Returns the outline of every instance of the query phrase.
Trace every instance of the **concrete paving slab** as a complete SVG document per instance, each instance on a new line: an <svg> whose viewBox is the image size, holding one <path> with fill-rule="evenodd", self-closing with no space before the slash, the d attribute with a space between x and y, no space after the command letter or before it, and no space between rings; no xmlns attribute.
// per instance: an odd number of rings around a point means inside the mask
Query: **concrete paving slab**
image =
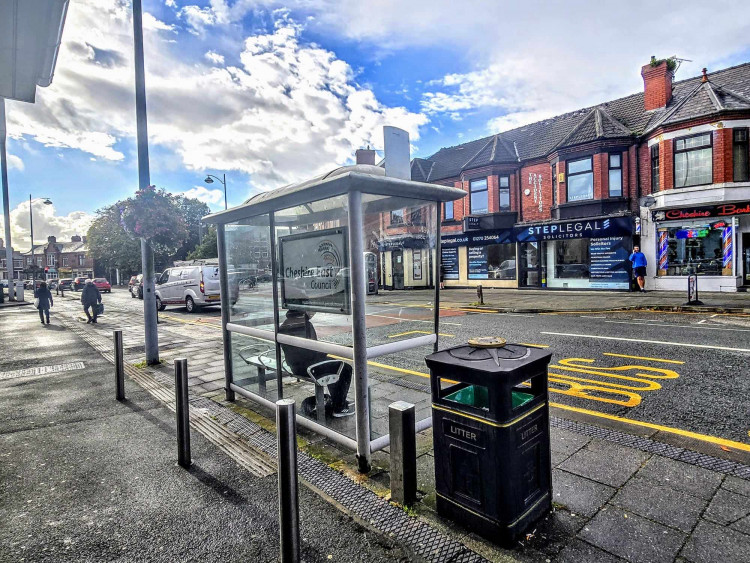
<svg viewBox="0 0 750 563"><path fill-rule="evenodd" d="M721 483L722 474L693 465L656 455L650 459L638 473L638 477L646 479L652 482L662 484L675 489L683 491L706 500L710 500Z"/></svg>
<svg viewBox="0 0 750 563"><path fill-rule="evenodd" d="M641 451L616 445L609 442L593 439L587 445L561 464L559 468L613 487L620 487L635 473L651 455Z"/></svg>
<svg viewBox="0 0 750 563"><path fill-rule="evenodd" d="M578 539L576 539L563 549L555 560L555 563L624 563L626 560L609 553Z"/></svg>
<svg viewBox="0 0 750 563"><path fill-rule="evenodd" d="M741 533L701 519L681 553L683 557L692 563L747 563L750 550L750 536Z"/></svg>
<svg viewBox="0 0 750 563"><path fill-rule="evenodd" d="M750 514L750 499L727 490L720 488L716 493L707 508L703 516L704 519L726 526Z"/></svg>
<svg viewBox="0 0 750 563"><path fill-rule="evenodd" d="M727 476L722 483L721 487L728 490L733 492L750 498L750 480L742 479L732 476Z"/></svg>
<svg viewBox="0 0 750 563"><path fill-rule="evenodd" d="M608 505L593 518L579 534L579 537L604 550L634 563L662 563L673 560L684 543L686 535L675 530L650 521L632 513Z"/></svg>
<svg viewBox="0 0 750 563"><path fill-rule="evenodd" d="M615 494L616 489L571 473L557 469L552 471L554 502L563 505L573 513L589 517L593 516Z"/></svg>
<svg viewBox="0 0 750 563"><path fill-rule="evenodd" d="M645 479L636 477L630 480L616 495L610 503L664 525L679 529L684 532L690 532L698 521L707 503L705 500L671 488L653 483Z"/></svg>
<svg viewBox="0 0 750 563"><path fill-rule="evenodd" d="M568 431L564 429L555 428L551 428L551 446L552 462L555 467L567 459L591 441L591 438L583 435Z"/></svg>

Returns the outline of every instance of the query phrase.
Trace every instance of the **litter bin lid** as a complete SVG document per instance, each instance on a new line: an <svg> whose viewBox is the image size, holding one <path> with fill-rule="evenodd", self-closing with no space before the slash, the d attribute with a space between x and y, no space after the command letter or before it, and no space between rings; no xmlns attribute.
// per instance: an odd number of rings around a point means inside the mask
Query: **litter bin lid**
<svg viewBox="0 0 750 563"><path fill-rule="evenodd" d="M448 353L455 359L468 362L478 362L492 360L499 364L503 360L519 360L529 356L529 348L514 344L508 344L501 347L479 347L468 345L449 349Z"/></svg>

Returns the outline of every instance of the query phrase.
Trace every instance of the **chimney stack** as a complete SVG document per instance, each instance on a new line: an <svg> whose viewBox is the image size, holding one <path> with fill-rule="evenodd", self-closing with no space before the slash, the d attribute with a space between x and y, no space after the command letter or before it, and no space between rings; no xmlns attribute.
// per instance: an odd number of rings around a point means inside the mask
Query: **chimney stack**
<svg viewBox="0 0 750 563"><path fill-rule="evenodd" d="M672 96L672 87L673 73L668 68L667 61L662 61L656 65L655 57L652 56L651 63L643 66L641 72L644 83L644 107L646 111L664 107L668 104Z"/></svg>
<svg viewBox="0 0 750 563"><path fill-rule="evenodd" d="M47 239L48 243L56 243L56 237L54 236L48 236Z"/></svg>
<svg viewBox="0 0 750 563"><path fill-rule="evenodd" d="M366 149L360 149L356 150L355 154L356 158L356 164L375 165L375 160L376 152L368 148Z"/></svg>
<svg viewBox="0 0 750 563"><path fill-rule="evenodd" d="M71 237L71 242L81 242L81 236L77 235L75 235Z"/></svg>

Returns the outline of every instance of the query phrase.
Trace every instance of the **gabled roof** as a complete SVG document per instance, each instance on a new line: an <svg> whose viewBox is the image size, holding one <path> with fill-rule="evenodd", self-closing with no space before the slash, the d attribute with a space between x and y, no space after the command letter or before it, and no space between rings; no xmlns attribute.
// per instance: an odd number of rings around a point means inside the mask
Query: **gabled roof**
<svg viewBox="0 0 750 563"><path fill-rule="evenodd" d="M644 110L644 96L642 92L526 125L518 128L451 147L441 149L426 159L419 159L419 167L412 166L412 173L419 171L419 177L412 176L416 180L430 182L459 176L462 171L492 164L525 161L544 157L557 149L597 140L638 137L663 125L669 125L706 116L712 116L728 111L750 111L750 62L709 74L708 81L702 82L700 76L673 83L672 97L667 107L649 111Z"/></svg>

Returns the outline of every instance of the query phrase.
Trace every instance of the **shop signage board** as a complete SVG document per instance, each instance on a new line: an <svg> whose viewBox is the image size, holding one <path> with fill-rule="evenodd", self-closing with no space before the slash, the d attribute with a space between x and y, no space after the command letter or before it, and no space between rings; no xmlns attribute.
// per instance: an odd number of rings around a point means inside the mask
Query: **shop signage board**
<svg viewBox="0 0 750 563"><path fill-rule="evenodd" d="M531 225L523 227L514 227L515 240L519 242L530 242L550 240L559 240L581 238L600 238L617 236L624 237L632 236L634 229L633 217L628 216L597 219L586 219L539 225Z"/></svg>
<svg viewBox="0 0 750 563"><path fill-rule="evenodd" d="M590 259L590 287L595 288L618 289L629 289L629 258L630 252L629 245L630 239L625 237L605 237L603 238L592 238L589 245Z"/></svg>
<svg viewBox="0 0 750 563"><path fill-rule="evenodd" d="M743 202L739 203L728 203L716 205L675 209L653 211L652 216L655 221L665 221L687 219L697 219L715 217L729 217L750 214L750 202Z"/></svg>
<svg viewBox="0 0 750 563"><path fill-rule="evenodd" d="M486 246L470 246L468 249L468 279L488 279L488 259Z"/></svg>
<svg viewBox="0 0 750 563"><path fill-rule="evenodd" d="M281 287L282 307L289 309L325 312L350 315L350 280L348 262L348 233L346 227L337 228L292 235L279 238L280 249Z"/></svg>
<svg viewBox="0 0 750 563"><path fill-rule="evenodd" d="M446 248L442 247L441 250L441 263L443 270L443 276L445 280L458 280L460 277L459 265L458 248L456 247Z"/></svg>
<svg viewBox="0 0 750 563"><path fill-rule="evenodd" d="M474 231L470 233L465 233L453 235L445 235L441 237L441 247L446 248L471 245L472 246L481 246L495 244L505 244L514 242L513 233L513 229L496 230Z"/></svg>
<svg viewBox="0 0 750 563"><path fill-rule="evenodd" d="M410 248L424 248L428 246L428 238L426 234L417 233L405 237L403 236L395 238L385 239L378 241L378 246L380 251L386 251Z"/></svg>

